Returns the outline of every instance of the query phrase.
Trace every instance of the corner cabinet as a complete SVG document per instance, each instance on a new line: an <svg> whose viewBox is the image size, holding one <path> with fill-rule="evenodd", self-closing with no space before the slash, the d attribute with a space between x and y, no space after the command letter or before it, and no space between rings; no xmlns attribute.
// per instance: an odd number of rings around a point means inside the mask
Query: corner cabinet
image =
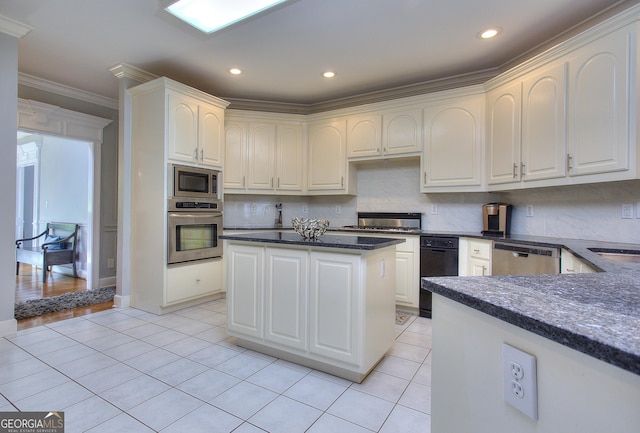
<svg viewBox="0 0 640 433"><path fill-rule="evenodd" d="M226 193L299 194L304 191L304 172L305 150L303 136L303 126L300 122L270 120L266 118L249 118L241 116L235 116L225 122L225 161L224 188Z"/></svg>
<svg viewBox="0 0 640 433"><path fill-rule="evenodd" d="M309 124L308 135L307 188L310 195L337 194L355 194L356 188L354 170L348 163L346 156L347 152L346 139L346 119L333 119L325 121L316 121Z"/></svg>
<svg viewBox="0 0 640 433"><path fill-rule="evenodd" d="M173 181L169 175L168 163L178 161L184 164L221 167L224 113L227 102L166 78L159 78L128 90L131 100L130 110L131 132L130 173L125 174L131 194L131 203L129 212L131 248L130 282L131 286L131 306L157 315L222 296L224 291L222 258L167 265L167 198Z"/></svg>
<svg viewBox="0 0 640 433"><path fill-rule="evenodd" d="M424 148L421 163L422 180L420 192L453 192L476 191L483 190L483 169L484 93L471 95L464 96L427 105L424 109L424 125L425 133Z"/></svg>
<svg viewBox="0 0 640 433"><path fill-rule="evenodd" d="M176 162L221 169L223 164L224 146L224 108L206 102L201 99L185 94L181 91L167 90L168 106L168 139L169 159Z"/></svg>

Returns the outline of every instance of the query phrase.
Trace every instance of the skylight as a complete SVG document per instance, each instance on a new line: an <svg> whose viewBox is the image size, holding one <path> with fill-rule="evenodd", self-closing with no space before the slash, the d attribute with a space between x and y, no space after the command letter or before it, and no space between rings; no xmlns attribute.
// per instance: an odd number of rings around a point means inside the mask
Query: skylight
<svg viewBox="0 0 640 433"><path fill-rule="evenodd" d="M228 26L248 18L289 0L178 0L164 8L170 13L181 19L201 31L209 34Z"/></svg>

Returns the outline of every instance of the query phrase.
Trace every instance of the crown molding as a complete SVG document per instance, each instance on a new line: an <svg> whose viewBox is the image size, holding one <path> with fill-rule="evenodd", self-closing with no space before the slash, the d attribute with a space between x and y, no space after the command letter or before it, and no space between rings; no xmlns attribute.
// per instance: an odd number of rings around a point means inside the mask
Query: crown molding
<svg viewBox="0 0 640 433"><path fill-rule="evenodd" d="M3 15L0 15L0 33L4 33L19 39L29 33L34 28L27 25L7 17Z"/></svg>
<svg viewBox="0 0 640 433"><path fill-rule="evenodd" d="M125 63L118 63L108 69L119 79L126 78L130 78L141 83L144 83L152 80L158 78L158 76L150 73L141 69Z"/></svg>
<svg viewBox="0 0 640 433"><path fill-rule="evenodd" d="M75 88L51 81L37 77L22 73L18 73L18 84L60 95L87 102L117 110L118 108L118 101L115 99L107 97Z"/></svg>

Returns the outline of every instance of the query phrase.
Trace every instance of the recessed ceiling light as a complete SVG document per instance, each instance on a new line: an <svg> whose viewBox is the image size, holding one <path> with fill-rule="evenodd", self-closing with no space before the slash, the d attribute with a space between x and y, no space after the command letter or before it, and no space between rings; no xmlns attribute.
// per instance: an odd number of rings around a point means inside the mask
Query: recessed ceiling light
<svg viewBox="0 0 640 433"><path fill-rule="evenodd" d="M242 74L242 70L238 68L231 68L230 70L229 68L229 73L233 75L238 75Z"/></svg>
<svg viewBox="0 0 640 433"><path fill-rule="evenodd" d="M497 27L493 27L484 30L477 34L478 38L483 39L489 39L493 38L498 35L501 31L501 28Z"/></svg>
<svg viewBox="0 0 640 433"><path fill-rule="evenodd" d="M331 71L327 71L323 73L323 77L327 78L331 78L335 77L336 73Z"/></svg>
<svg viewBox="0 0 640 433"><path fill-rule="evenodd" d="M165 7L165 10L205 33L209 34L235 23L267 10L279 4L286 2L290 0L247 0L239 1L217 0L178 0Z"/></svg>

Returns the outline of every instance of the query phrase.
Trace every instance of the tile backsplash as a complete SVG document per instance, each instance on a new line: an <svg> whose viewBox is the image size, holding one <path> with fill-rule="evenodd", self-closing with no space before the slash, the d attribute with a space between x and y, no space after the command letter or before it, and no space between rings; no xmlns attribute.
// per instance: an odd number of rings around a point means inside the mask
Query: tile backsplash
<svg viewBox="0 0 640 433"><path fill-rule="evenodd" d="M480 232L482 228L481 207L484 203L498 201L511 203L513 208L511 232L515 234L584 239L631 243L640 243L640 201L640 180L634 181L529 189L497 193L449 193L427 194L419 192L420 168L418 158L406 160L391 160L362 163L357 166L357 196L270 196L225 194L225 227L273 227L276 219L276 203L282 203L283 226L290 226L291 217L328 218L332 227L357 224L357 211L422 212L422 230L434 231ZM621 219L621 208L623 203L632 204L632 219ZM533 216L527 216L527 205L532 210Z"/></svg>

